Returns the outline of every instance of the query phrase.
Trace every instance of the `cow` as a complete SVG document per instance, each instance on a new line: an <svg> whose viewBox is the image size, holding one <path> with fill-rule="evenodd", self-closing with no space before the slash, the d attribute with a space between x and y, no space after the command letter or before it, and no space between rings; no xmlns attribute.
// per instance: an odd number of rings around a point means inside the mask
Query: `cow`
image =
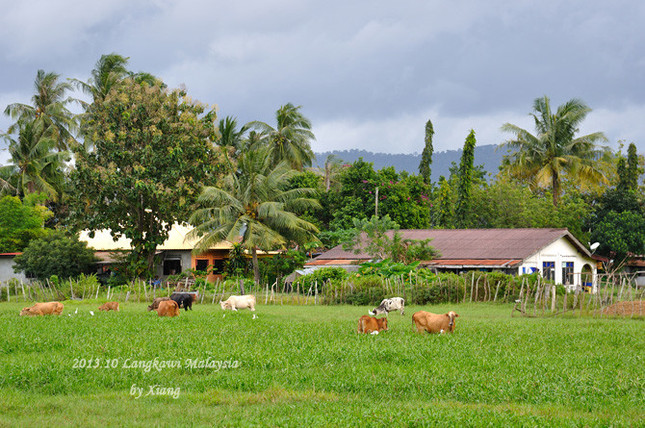
<svg viewBox="0 0 645 428"><path fill-rule="evenodd" d="M387 318L377 318L364 315L358 321L357 333L373 334L377 334L381 331L388 331L387 322Z"/></svg>
<svg viewBox="0 0 645 428"><path fill-rule="evenodd" d="M159 317L164 316L172 317L179 316L180 312L178 304L173 300L167 300L159 303L157 311Z"/></svg>
<svg viewBox="0 0 645 428"><path fill-rule="evenodd" d="M112 310L117 312L120 311L119 307L119 303L115 301L111 301L113 302L107 302L102 305L98 308L98 310L103 311L108 311Z"/></svg>
<svg viewBox="0 0 645 428"><path fill-rule="evenodd" d="M383 299L380 305L373 310L368 312L370 316L377 316L384 313L387 315L392 311L399 310L402 316L404 314L404 306L405 302L403 298L399 297L391 297L393 298Z"/></svg>
<svg viewBox="0 0 645 428"><path fill-rule="evenodd" d="M62 303L56 301L52 301L54 302L37 303L30 307L23 308L21 312L20 311L20 316L32 316L55 315L60 315L63 311L64 307Z"/></svg>
<svg viewBox="0 0 645 428"><path fill-rule="evenodd" d="M255 310L256 299L254 295L248 295L240 296L232 295L225 301L220 301L220 305L223 310L229 309L233 311L237 311L237 309L245 309L247 308L254 312Z"/></svg>
<svg viewBox="0 0 645 428"><path fill-rule="evenodd" d="M160 302L165 301L172 300L168 297L158 297L153 300L153 302L148 306L147 310L150 311L154 310L156 311L158 309Z"/></svg>
<svg viewBox="0 0 645 428"><path fill-rule="evenodd" d="M416 326L417 332L421 333L425 331L432 333L453 333L455 328L455 318L460 316L453 311L451 311L445 314L436 314L424 311L420 311L413 314L412 319L413 324Z"/></svg>
<svg viewBox="0 0 645 428"><path fill-rule="evenodd" d="M185 311L192 310L192 304L196 299L196 294L173 293L170 298L176 302L180 308L183 307Z"/></svg>

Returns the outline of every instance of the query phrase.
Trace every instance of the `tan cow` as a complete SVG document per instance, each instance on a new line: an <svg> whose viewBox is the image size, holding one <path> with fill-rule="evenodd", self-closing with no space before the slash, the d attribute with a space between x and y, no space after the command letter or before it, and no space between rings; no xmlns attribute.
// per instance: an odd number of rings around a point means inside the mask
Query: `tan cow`
<svg viewBox="0 0 645 428"><path fill-rule="evenodd" d="M157 310L158 316L165 316L172 317L179 316L179 306L174 300L170 300L160 302Z"/></svg>
<svg viewBox="0 0 645 428"><path fill-rule="evenodd" d="M455 328L455 318L460 316L453 311L451 311L445 314L436 314L424 311L419 311L412 315L412 321L416 326L418 332L421 333L424 331L431 333L453 333Z"/></svg>
<svg viewBox="0 0 645 428"><path fill-rule="evenodd" d="M158 309L160 302L165 301L172 300L168 297L158 297L153 300L153 302L148 306L147 310L150 311L154 310L156 311Z"/></svg>
<svg viewBox="0 0 645 428"><path fill-rule="evenodd" d="M367 315L364 315L359 319L358 324L357 333L377 334L381 331L388 331L387 322L387 318L379 318L371 317Z"/></svg>
<svg viewBox="0 0 645 428"><path fill-rule="evenodd" d="M30 307L23 308L21 312L20 311L20 316L32 316L55 315L60 315L63 311L64 306L61 302L53 301L55 302L37 303Z"/></svg>
<svg viewBox="0 0 645 428"><path fill-rule="evenodd" d="M113 302L107 302L102 305L98 308L98 310L103 311L108 311L112 310L117 312L120 311L119 307L119 303L115 301L111 301Z"/></svg>

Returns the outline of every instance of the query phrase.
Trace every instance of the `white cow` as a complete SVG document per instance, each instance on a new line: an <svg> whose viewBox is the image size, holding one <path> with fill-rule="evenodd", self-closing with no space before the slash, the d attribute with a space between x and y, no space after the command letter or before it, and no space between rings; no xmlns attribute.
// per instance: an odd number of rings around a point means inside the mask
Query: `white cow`
<svg viewBox="0 0 645 428"><path fill-rule="evenodd" d="M387 317L389 312L399 310L402 316L404 313L404 299L400 297L392 297L394 298L384 299L381 304L372 311L368 311L370 315L375 316L385 313Z"/></svg>
<svg viewBox="0 0 645 428"><path fill-rule="evenodd" d="M247 308L254 312L255 310L256 299L254 295L248 295L240 296L232 295L225 301L220 301L220 305L223 310L230 309L237 312L237 309L245 309Z"/></svg>

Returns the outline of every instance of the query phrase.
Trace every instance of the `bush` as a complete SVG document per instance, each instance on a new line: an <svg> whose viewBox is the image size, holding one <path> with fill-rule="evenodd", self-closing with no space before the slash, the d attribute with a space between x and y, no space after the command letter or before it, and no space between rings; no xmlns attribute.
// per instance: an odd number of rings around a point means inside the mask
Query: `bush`
<svg viewBox="0 0 645 428"><path fill-rule="evenodd" d="M62 231L53 231L44 237L32 240L21 255L15 256L14 272L24 272L26 276L42 280L55 275L62 279L78 276L82 273L90 273L97 260L92 249L87 248L87 243L79 241L77 236L72 237L66 236Z"/></svg>
<svg viewBox="0 0 645 428"><path fill-rule="evenodd" d="M301 289L303 294L306 294L316 284L319 292L322 291L324 285L329 282L338 282L344 280L349 275L345 269L337 267L328 267L324 268L318 269L309 274L300 277L293 282L292 288L297 288L298 284Z"/></svg>

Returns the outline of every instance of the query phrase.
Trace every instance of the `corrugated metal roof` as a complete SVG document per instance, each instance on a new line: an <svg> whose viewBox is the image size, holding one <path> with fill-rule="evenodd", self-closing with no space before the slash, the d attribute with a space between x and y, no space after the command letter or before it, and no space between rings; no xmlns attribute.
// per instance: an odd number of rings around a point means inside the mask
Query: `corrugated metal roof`
<svg viewBox="0 0 645 428"><path fill-rule="evenodd" d="M438 250L442 255L436 260L524 260L548 245L563 237L567 239L585 255L590 256L588 250L566 229L526 228L524 229L439 229L401 230L400 232L404 239L424 240L431 239L430 245ZM313 260L362 260L371 258L367 253L356 254L351 251L344 251L340 245L335 247Z"/></svg>
<svg viewBox="0 0 645 428"><path fill-rule="evenodd" d="M424 266L439 267L468 267L477 266L494 268L508 268L513 267L522 262L522 259L511 259L509 260L503 259L485 260L479 259L438 259L422 263Z"/></svg>

